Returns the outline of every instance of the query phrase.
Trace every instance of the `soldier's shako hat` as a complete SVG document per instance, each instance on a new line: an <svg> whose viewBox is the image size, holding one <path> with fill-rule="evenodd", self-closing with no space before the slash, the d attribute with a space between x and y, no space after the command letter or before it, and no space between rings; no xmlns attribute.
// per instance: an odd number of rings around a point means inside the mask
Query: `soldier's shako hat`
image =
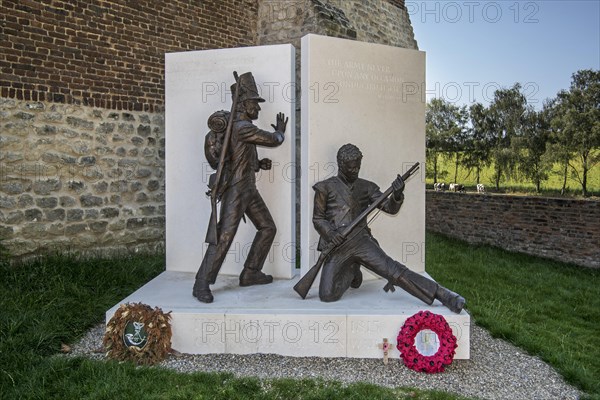
<svg viewBox="0 0 600 400"><path fill-rule="evenodd" d="M265 102L265 100L260 97L256 83L254 78L251 72L249 72L239 75L238 79L240 87L240 93L238 99L240 103L247 100L254 100L258 102ZM235 84L230 87L232 92L234 94L236 85Z"/></svg>

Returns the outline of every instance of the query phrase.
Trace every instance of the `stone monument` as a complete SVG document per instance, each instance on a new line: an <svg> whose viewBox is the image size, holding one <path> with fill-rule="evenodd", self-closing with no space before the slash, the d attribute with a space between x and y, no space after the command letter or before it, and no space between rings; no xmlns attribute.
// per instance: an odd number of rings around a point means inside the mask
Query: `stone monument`
<svg viewBox="0 0 600 400"><path fill-rule="evenodd" d="M257 186L272 214L280 236L276 237L263 271L275 278L272 284L239 288L238 280L245 254L233 245L212 290L215 302L208 304L198 302L191 294L195 273L203 256L203 244L210 214L210 202L205 194L209 176L213 171L204 159L202 145L206 128L206 118L216 110L228 110L231 106L231 71L252 71L263 98L261 116L272 116L266 121L258 120L256 124L268 127L272 117L281 111L290 116L289 127L293 127L294 102L270 102L271 94L284 93L292 101L294 92L293 49L290 45L167 54L166 98L167 172L167 271L127 298L122 302L143 302L171 312L173 332L172 347L181 352L198 354L217 353L251 354L266 353L297 356L381 358L381 340L396 337L406 319L424 309L445 317L458 341L455 359L469 358L469 316L464 310L456 315L437 301L428 307L401 290L386 294L382 293L382 279L365 278L360 289L338 301L325 304L311 291L304 301L292 289L299 279L295 275L293 251L288 258L278 256L277 249L295 249L294 231L295 197L293 190L296 167L294 163L292 129L281 146L268 151L273 162L272 172L257 180ZM337 174L336 153L341 144L352 142L360 147L367 161L361 171L363 178L386 185L418 163L425 165L424 106L425 56L422 52L308 34L302 41L302 194L301 274L305 272L316 262L318 235L312 226L312 184ZM397 216L381 215L370 227L390 256L424 276L425 202L424 177L418 174L410 179L411 191ZM239 244L248 249L256 230L248 226L249 236ZM387 356L398 359L399 351L391 345ZM106 313L109 320L118 305Z"/></svg>

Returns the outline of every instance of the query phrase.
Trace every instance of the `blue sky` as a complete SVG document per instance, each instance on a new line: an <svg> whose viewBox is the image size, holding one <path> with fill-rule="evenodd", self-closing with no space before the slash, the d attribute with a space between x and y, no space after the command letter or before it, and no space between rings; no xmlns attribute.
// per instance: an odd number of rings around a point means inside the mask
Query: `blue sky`
<svg viewBox="0 0 600 400"><path fill-rule="evenodd" d="M545 98L554 97L558 91L569 87L572 74L581 69L600 69L600 0L566 1L562 0L524 1L509 0L505 1L436 1L406 0L405 4L409 13L419 48L427 53L427 85L428 97L441 97L458 104L470 105L474 100L487 104L497 87L509 87L520 81L530 104L539 110Z"/></svg>

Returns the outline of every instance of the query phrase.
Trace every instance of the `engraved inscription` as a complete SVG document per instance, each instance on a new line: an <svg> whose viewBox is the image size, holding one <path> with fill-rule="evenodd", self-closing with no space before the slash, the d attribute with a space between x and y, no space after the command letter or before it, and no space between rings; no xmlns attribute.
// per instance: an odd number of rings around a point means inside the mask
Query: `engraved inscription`
<svg viewBox="0 0 600 400"><path fill-rule="evenodd" d="M332 81L339 85L340 90L347 89L356 89L365 92L371 92L375 94L378 100L391 100L404 102L425 101L425 82L413 82L407 81L388 65L379 64L337 59L327 59L327 66L330 67L330 74Z"/></svg>

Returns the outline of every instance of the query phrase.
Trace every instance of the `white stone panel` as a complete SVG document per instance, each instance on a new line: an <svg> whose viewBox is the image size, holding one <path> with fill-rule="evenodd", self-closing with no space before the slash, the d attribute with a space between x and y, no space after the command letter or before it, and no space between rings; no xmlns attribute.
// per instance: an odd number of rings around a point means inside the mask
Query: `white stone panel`
<svg viewBox="0 0 600 400"><path fill-rule="evenodd" d="M404 205L396 217L382 213L371 225L374 236L390 256L418 272L425 271L425 92L425 52L310 34L302 38L302 118L301 245L301 266L303 275L316 261L318 236L312 225L312 216L314 192L312 187L316 182L337 174L336 152L343 144L352 143L360 148L364 156L360 176L377 183L383 192L399 174L404 172L415 162L421 163L421 170L406 184Z"/></svg>
<svg viewBox="0 0 600 400"><path fill-rule="evenodd" d="M226 344L226 353L241 354L253 354L257 353L278 354L288 356L308 356L335 357L346 356L346 317L342 315L333 316L323 315L313 315L288 311L279 314L273 311L260 314L230 314L226 316L226 322L228 333Z"/></svg>
<svg viewBox="0 0 600 400"><path fill-rule="evenodd" d="M295 271L295 252L294 233L295 229L294 188L295 67L294 48L291 44L227 49L170 53L165 55L166 117L166 270L194 272L199 268L206 246L204 242L210 214L210 200L206 195L208 179L213 171L204 157L204 137L208 131L207 120L214 111L231 109L231 97L230 86L234 83L233 70L239 73L252 72L261 93L266 102L261 103L262 112L255 124L264 130L271 130L278 112L282 112L289 117L285 142L277 148L258 147L259 157L270 158L273 162L272 171L261 171L257 177L257 186L269 208L278 229L277 235L264 268L265 272L280 278L291 278ZM234 242L220 273L239 275L256 231L252 222L241 223Z"/></svg>
<svg viewBox="0 0 600 400"><path fill-rule="evenodd" d="M223 327L225 323L225 313L208 313L180 312L172 316L172 348L178 351L183 352L197 354L226 353L225 343L223 339Z"/></svg>

